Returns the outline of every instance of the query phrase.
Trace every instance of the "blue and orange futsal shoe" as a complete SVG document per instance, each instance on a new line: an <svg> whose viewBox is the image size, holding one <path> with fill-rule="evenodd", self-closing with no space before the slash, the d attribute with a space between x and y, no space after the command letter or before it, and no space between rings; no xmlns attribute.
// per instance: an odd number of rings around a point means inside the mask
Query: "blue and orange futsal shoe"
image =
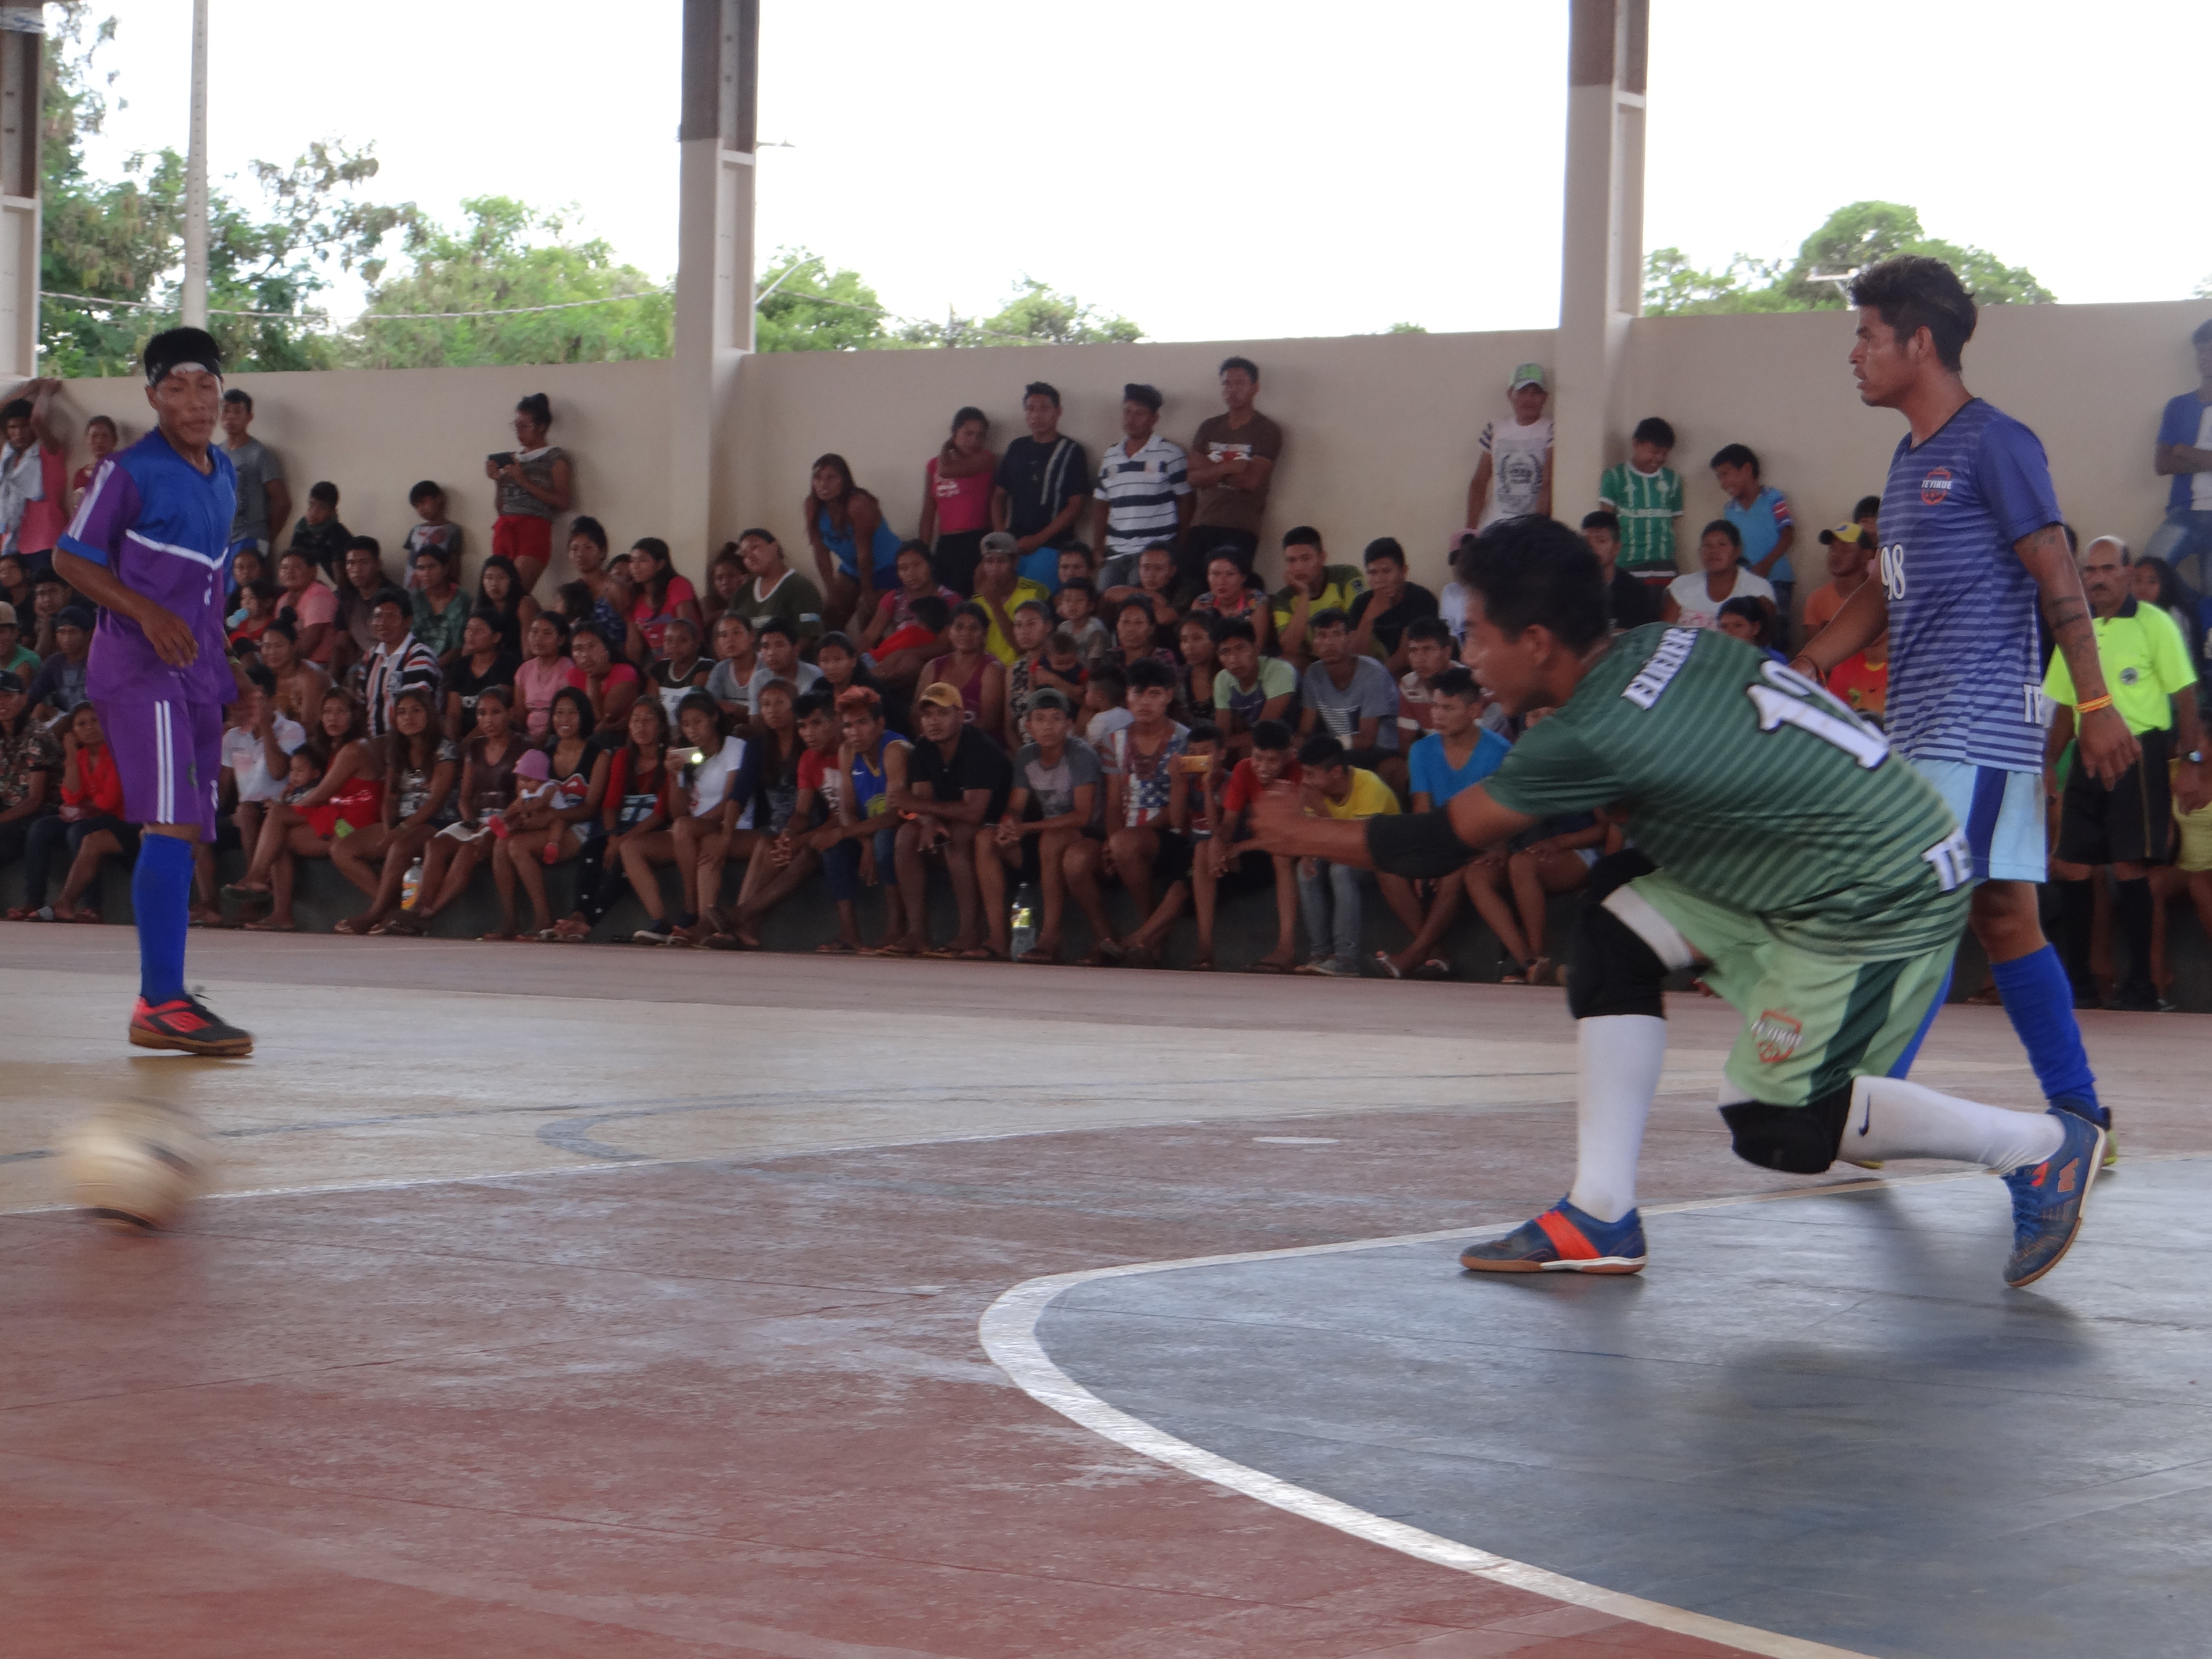
<svg viewBox="0 0 2212 1659"><path fill-rule="evenodd" d="M224 1022L196 997L185 995L155 1005L142 997L137 1000L129 1025L129 1040L133 1046L217 1057L243 1058L252 1054L254 1041L248 1032Z"/></svg>
<svg viewBox="0 0 2212 1659"><path fill-rule="evenodd" d="M2053 1268L2069 1249L2081 1225L2084 1200L2100 1170L2107 1131L2063 1103L2049 1110L2063 1128L2061 1147L2047 1160L2017 1170L2002 1177L2012 1194L2014 1229L2014 1248L2005 1268L2005 1282L2015 1289L2033 1283Z"/></svg>
<svg viewBox="0 0 2212 1659"><path fill-rule="evenodd" d="M1632 1209L1617 1223L1600 1222L1563 1199L1558 1205L1500 1239L1469 1245L1459 1256L1463 1269L1480 1273L1571 1272L1605 1274L1627 1274L1640 1272L1647 1261L1646 1247L1638 1212Z"/></svg>

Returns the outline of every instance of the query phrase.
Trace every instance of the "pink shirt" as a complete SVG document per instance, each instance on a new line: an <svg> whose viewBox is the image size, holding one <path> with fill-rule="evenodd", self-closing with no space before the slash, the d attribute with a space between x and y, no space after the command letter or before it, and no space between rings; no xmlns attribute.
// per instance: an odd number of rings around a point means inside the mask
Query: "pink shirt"
<svg viewBox="0 0 2212 1659"><path fill-rule="evenodd" d="M939 534L958 534L989 530L989 500L995 474L991 469L958 477L940 477L938 457L933 457L926 465L927 480L936 507Z"/></svg>
<svg viewBox="0 0 2212 1659"><path fill-rule="evenodd" d="M335 591L316 580L298 595L287 592L280 598L276 608L277 615L293 614L301 631L315 624L335 623L339 605ZM335 629L307 659L319 665L327 665L336 645Z"/></svg>
<svg viewBox="0 0 2212 1659"><path fill-rule="evenodd" d="M66 459L63 451L40 447L43 500L27 503L19 533L19 550L27 555L52 552L68 524L69 517L65 483L67 477Z"/></svg>
<svg viewBox="0 0 2212 1659"><path fill-rule="evenodd" d="M550 729L550 709L556 695L564 687L585 688L586 682L585 673L566 657L555 659L550 666L537 657L526 659L516 672L514 683L517 695L525 710L526 728L531 738L543 738Z"/></svg>

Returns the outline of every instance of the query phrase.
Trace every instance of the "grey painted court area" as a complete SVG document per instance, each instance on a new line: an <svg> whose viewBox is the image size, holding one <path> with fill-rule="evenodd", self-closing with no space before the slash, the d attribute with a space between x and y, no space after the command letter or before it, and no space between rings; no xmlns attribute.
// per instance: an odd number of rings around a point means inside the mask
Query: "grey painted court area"
<svg viewBox="0 0 2212 1659"><path fill-rule="evenodd" d="M1046 1310L1036 1334L1054 1362L1105 1401L1201 1448L1393 1520L1612 1589L1887 1659L2018 1659L2026 1655L2203 1656L2212 1624L2212 1318L2203 1278L2212 1253L2212 1160L2130 1163L2096 1188L2083 1237L2061 1267L2029 1291L2007 1291L1998 1278L2009 1224L2004 1189L1986 1176L1649 1216L1652 1267L1639 1279L1464 1276L1452 1245L1418 1244L1131 1274L1076 1285Z"/></svg>

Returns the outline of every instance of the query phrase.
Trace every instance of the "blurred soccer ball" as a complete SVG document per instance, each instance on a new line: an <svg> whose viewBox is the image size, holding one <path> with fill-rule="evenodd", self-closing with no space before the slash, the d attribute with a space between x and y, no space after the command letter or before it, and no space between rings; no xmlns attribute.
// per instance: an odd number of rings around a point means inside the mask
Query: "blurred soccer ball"
<svg viewBox="0 0 2212 1659"><path fill-rule="evenodd" d="M206 1187L212 1164L210 1147L193 1118L174 1109L132 1103L107 1107L77 1127L61 1150L60 1170L67 1200L107 1224L134 1230L155 1230L171 1225L186 1204Z"/></svg>

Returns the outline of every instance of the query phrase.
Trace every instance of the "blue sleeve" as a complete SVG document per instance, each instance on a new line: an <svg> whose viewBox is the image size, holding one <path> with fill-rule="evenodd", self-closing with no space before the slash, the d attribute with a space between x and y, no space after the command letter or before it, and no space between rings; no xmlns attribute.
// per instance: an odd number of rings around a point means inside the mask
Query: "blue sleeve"
<svg viewBox="0 0 2212 1659"><path fill-rule="evenodd" d="M1432 805L1442 805L1437 798L1445 792L1439 789L1435 775L1437 769L1434 763L1437 744L1431 733L1414 743L1409 758L1412 791L1416 793L1428 793L1431 798Z"/></svg>
<svg viewBox="0 0 2212 1659"><path fill-rule="evenodd" d="M747 739L739 763L729 779L726 801L734 801L741 815L750 803L758 782L758 757L763 745L759 742Z"/></svg>
<svg viewBox="0 0 2212 1659"><path fill-rule="evenodd" d="M2185 393L2167 401L2162 415L2157 441L2161 445L2195 446L2202 424L2202 412L2206 406L2195 393Z"/></svg>
<svg viewBox="0 0 2212 1659"><path fill-rule="evenodd" d="M1982 434L1976 461L1976 483L2005 544L2010 545L2038 530L2062 520L2044 448L2033 432L2015 421L2002 419L1990 422Z"/></svg>
<svg viewBox="0 0 2212 1659"><path fill-rule="evenodd" d="M1468 780L1470 783L1486 778L1497 770L1511 751L1511 744L1498 734L1486 728L1479 728L1480 732L1476 750L1470 764Z"/></svg>

